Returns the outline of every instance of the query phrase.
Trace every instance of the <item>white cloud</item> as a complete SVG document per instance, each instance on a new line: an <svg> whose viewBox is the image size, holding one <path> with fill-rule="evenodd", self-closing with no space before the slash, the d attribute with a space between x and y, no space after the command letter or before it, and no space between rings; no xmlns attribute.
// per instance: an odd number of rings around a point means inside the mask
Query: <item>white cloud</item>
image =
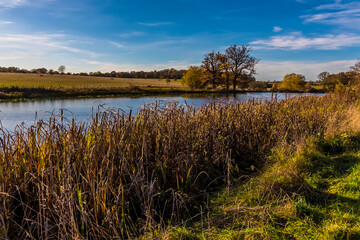
<svg viewBox="0 0 360 240"><path fill-rule="evenodd" d="M327 71L331 73L344 72L349 70L349 66L355 65L356 60L340 60L338 61L321 62L309 61L260 61L256 66L258 74L256 76L257 80L263 81L272 80L282 80L285 74L293 73L297 73L305 75L306 79L316 81L318 74L324 71Z"/></svg>
<svg viewBox="0 0 360 240"><path fill-rule="evenodd" d="M105 72L118 71L146 71L161 70L170 68L181 69L186 69L191 65L197 65L196 63L192 64L188 63L185 61L169 61L165 63L143 64L122 63L104 62L88 60L82 60L85 64L85 66L81 66L78 71L84 71L84 69L89 72L92 71L92 72L97 71Z"/></svg>
<svg viewBox="0 0 360 240"><path fill-rule="evenodd" d="M269 39L263 40L258 40L249 43L256 49L273 49L296 50L310 49L331 50L335 50L343 47L360 46L360 35L352 34L347 34L331 35L331 34L315 37L305 37L300 33L296 32L288 35L273 36Z"/></svg>
<svg viewBox="0 0 360 240"><path fill-rule="evenodd" d="M278 26L274 26L273 28L273 32L279 32L283 30L282 28Z"/></svg>
<svg viewBox="0 0 360 240"><path fill-rule="evenodd" d="M64 34L0 34L0 66L17 66L17 67L30 69L39 67L43 67L55 69L59 66L63 64L67 66L76 63L79 57L94 58L100 55L97 53L77 47L81 44L73 43L72 40L77 40L76 37L71 37ZM74 71L72 68L68 67L68 71Z"/></svg>
<svg viewBox="0 0 360 240"><path fill-rule="evenodd" d="M353 29L360 29L360 2L356 1L356 2L343 3L340 1L336 1L331 4L326 4L316 7L316 13L302 16L301 18L303 18L305 23L317 23L333 25L337 25L348 28Z"/></svg>
<svg viewBox="0 0 360 240"><path fill-rule="evenodd" d="M360 3L358 2L356 2L342 3L342 0L336 0L334 3L330 4L324 4L317 7L315 8L318 10L332 10L347 9L351 9L358 8L360 5Z"/></svg>
<svg viewBox="0 0 360 240"><path fill-rule="evenodd" d="M63 51L72 53L83 54L88 55L94 57L98 55L94 52L70 46L68 43L70 41L69 36L62 34L32 34L34 35L28 34L6 34L4 35L0 35L0 49L7 50L12 49L17 50L21 49L24 50L41 52L56 51Z"/></svg>

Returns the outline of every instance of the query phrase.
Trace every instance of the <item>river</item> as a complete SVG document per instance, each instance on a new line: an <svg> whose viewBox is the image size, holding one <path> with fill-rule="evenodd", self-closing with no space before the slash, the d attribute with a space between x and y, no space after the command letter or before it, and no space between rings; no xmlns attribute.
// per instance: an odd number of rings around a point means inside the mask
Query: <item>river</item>
<svg viewBox="0 0 360 240"><path fill-rule="evenodd" d="M251 92L253 93L247 93L232 95L193 95L171 96L154 96L131 98L107 98L85 99L46 100L39 101L17 102L0 103L0 127L9 131L13 131L17 125L22 125L28 127L35 123L39 118L47 120L51 114L51 113L58 114L61 108L63 110L66 121L71 121L73 118L77 121L86 121L91 117L92 113L97 111L100 108L120 108L125 112L129 112L131 108L134 112L140 107L155 101L176 101L180 104L190 104L197 106L211 102L220 102L224 103L229 102L245 101L253 98L266 100L271 98L271 93L267 92L261 92L257 93ZM277 93L277 99L289 98L304 95L300 93ZM315 94L319 96L323 94Z"/></svg>

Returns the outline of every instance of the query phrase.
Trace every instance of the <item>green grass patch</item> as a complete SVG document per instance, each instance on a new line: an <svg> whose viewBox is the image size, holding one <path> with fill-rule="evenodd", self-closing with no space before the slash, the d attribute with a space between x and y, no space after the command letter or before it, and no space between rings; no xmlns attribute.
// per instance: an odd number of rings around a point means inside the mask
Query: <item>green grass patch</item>
<svg viewBox="0 0 360 240"><path fill-rule="evenodd" d="M181 228L185 231L189 232L198 239L360 239L360 164L359 137L343 135L329 140L311 140L299 149L291 154L291 146L274 149L269 166L265 167L262 173L246 182L235 184L229 194L226 189L214 195L208 206L211 210L206 219L201 222L192 222L188 228Z"/></svg>

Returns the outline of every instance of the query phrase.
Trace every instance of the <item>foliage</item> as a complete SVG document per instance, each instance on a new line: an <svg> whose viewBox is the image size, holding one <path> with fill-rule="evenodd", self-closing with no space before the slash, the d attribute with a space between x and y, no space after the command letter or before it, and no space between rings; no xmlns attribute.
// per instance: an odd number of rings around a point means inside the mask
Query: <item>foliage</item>
<svg viewBox="0 0 360 240"><path fill-rule="evenodd" d="M260 91L265 91L267 88L267 82L263 82L252 81L249 83L249 87L251 90Z"/></svg>
<svg viewBox="0 0 360 240"><path fill-rule="evenodd" d="M194 66L190 66L188 70L186 72L181 80L182 84L185 85L186 85L193 89L198 88L202 88L203 86L202 82L203 70L199 67Z"/></svg>
<svg viewBox="0 0 360 240"><path fill-rule="evenodd" d="M219 52L215 53L213 50L211 53L206 54L201 66L205 71L206 75L204 75L203 82L206 86L207 82L211 84L213 89L215 89L221 78L221 71L222 61L221 63L222 54Z"/></svg>
<svg viewBox="0 0 360 240"><path fill-rule="evenodd" d="M249 82L255 81L254 75L255 73L255 65L260 61L250 55L252 48L244 45L240 46L234 45L226 49L225 55L219 52L215 53L214 51L206 55L202 63L202 67L205 71L203 78L204 85L205 84L211 83L214 90L218 84L225 85L227 90L229 90L230 80L232 81L233 87L234 92L237 86L247 87Z"/></svg>
<svg viewBox="0 0 360 240"><path fill-rule="evenodd" d="M280 87L282 89L293 91L300 91L304 89L304 85L306 84L305 80L305 76L301 75L302 74L290 73L292 74L287 74L285 75L281 84Z"/></svg>

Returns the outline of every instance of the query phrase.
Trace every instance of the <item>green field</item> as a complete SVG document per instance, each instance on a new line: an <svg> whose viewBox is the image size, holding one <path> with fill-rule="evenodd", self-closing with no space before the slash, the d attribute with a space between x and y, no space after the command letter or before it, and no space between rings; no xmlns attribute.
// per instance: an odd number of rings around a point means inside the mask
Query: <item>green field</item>
<svg viewBox="0 0 360 240"><path fill-rule="evenodd" d="M164 79L152 79L122 78L99 77L87 76L61 75L35 74L7 73L0 73L0 101L18 101L42 99L46 99L81 98L114 97L119 97L123 96L177 94L193 92L187 87L182 85L179 80L172 79L167 81Z"/></svg>
<svg viewBox="0 0 360 240"><path fill-rule="evenodd" d="M168 82L158 79L144 79L116 78L102 77L82 76L64 75L32 74L10 73L0 73L0 87L10 87L14 86L22 88L37 88L41 87L48 88L52 87L53 88L126 88L134 86L144 89L167 89L171 88L180 89L185 89L186 87L182 86L180 82L172 80Z"/></svg>

